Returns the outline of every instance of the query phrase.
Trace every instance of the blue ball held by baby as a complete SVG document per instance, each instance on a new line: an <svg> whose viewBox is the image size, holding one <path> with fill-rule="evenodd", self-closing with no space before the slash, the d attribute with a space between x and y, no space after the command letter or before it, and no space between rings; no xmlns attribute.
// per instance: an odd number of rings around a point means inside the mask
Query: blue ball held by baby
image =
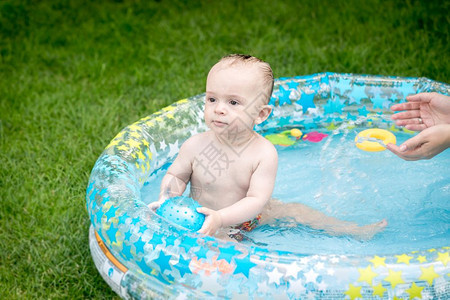
<svg viewBox="0 0 450 300"><path fill-rule="evenodd" d="M161 205L156 211L158 215L187 229L194 231L198 231L202 226L205 219L205 216L197 211L197 208L201 207L198 202L193 199L189 197L181 196L177 196L168 199L164 202Z"/></svg>

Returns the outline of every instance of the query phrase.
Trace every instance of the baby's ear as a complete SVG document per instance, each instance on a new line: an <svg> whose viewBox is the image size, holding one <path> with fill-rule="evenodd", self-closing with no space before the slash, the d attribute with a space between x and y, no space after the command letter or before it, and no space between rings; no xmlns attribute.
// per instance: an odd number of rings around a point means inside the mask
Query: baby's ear
<svg viewBox="0 0 450 300"><path fill-rule="evenodd" d="M255 124L259 124L265 121L269 116L272 110L272 107L269 105L263 105L261 108L257 118L256 117Z"/></svg>

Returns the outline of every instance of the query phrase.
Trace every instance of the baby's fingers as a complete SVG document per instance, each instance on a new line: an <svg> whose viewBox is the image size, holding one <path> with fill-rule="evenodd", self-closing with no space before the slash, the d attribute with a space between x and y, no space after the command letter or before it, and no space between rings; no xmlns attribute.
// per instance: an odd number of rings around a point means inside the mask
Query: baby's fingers
<svg viewBox="0 0 450 300"><path fill-rule="evenodd" d="M153 202L149 204L148 205L149 208L155 211L156 210L160 207L162 203L160 201L157 201Z"/></svg>
<svg viewBox="0 0 450 300"><path fill-rule="evenodd" d="M202 226L197 232L202 234L209 235L215 234L213 233L215 232L211 232L211 226L209 218L206 218Z"/></svg>

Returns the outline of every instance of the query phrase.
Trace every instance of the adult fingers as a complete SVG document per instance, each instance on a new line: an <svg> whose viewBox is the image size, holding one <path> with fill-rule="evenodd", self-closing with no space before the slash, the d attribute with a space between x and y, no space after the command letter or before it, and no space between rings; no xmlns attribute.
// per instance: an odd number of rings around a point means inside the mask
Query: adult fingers
<svg viewBox="0 0 450 300"><path fill-rule="evenodd" d="M424 122L422 118L418 117L413 118L403 119L394 120L396 125L399 126L405 126L408 130L419 131L423 130L427 128L427 126Z"/></svg>
<svg viewBox="0 0 450 300"><path fill-rule="evenodd" d="M433 93L418 93L420 94L411 95L407 97L407 101L411 101L411 103L418 102L430 102L433 96Z"/></svg>
<svg viewBox="0 0 450 300"><path fill-rule="evenodd" d="M409 111L405 111L393 114L391 118L395 120L401 119L405 119L418 118L420 117L420 111L418 110L407 110Z"/></svg>
<svg viewBox="0 0 450 300"><path fill-rule="evenodd" d="M408 110L412 110L419 109L420 105L420 103L418 102L405 102L403 103L395 104L391 106L391 110L396 111Z"/></svg>
<svg viewBox="0 0 450 300"><path fill-rule="evenodd" d="M427 128L427 125L422 122L424 121L418 118L414 118L416 119L411 119L395 120L395 124L398 126L404 126L406 129L414 131L421 131Z"/></svg>
<svg viewBox="0 0 450 300"><path fill-rule="evenodd" d="M428 127L424 124L423 123L419 123L419 124L414 123L412 124L405 124L404 127L409 130L414 131L422 131ZM398 125L397 122L396 124ZM399 125L402 126L404 125Z"/></svg>

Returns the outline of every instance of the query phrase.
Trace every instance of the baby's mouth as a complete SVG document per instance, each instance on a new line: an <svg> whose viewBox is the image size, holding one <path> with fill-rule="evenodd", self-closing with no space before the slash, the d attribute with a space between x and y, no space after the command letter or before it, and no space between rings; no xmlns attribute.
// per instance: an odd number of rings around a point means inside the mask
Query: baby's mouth
<svg viewBox="0 0 450 300"><path fill-rule="evenodd" d="M220 127L224 127L228 125L227 123L221 121L215 120L212 121L212 122L215 126Z"/></svg>

